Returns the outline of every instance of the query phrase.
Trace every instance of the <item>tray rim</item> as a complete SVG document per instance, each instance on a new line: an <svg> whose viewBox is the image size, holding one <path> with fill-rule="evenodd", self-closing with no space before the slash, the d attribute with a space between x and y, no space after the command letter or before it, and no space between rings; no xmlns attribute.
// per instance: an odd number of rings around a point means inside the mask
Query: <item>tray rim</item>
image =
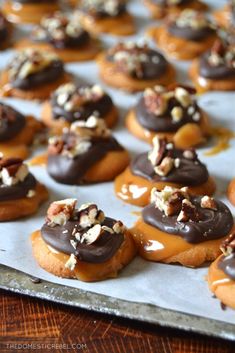
<svg viewBox="0 0 235 353"><path fill-rule="evenodd" d="M235 325L215 320L204 318L199 316L162 308L154 305L128 301L104 295L49 282L44 280L36 284L32 282L32 276L4 265L0 265L0 288L12 292L69 306L75 307L99 313L113 315L119 317L161 326L167 328L171 328L184 331L232 341L235 341Z"/></svg>

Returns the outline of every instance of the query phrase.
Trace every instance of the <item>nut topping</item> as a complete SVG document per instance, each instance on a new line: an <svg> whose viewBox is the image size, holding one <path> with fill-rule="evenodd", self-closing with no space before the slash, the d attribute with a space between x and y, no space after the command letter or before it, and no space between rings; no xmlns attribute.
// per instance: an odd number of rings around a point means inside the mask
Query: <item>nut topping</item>
<svg viewBox="0 0 235 353"><path fill-rule="evenodd" d="M65 263L65 267L72 271L75 269L77 263L77 259L74 254L71 254L68 261Z"/></svg>
<svg viewBox="0 0 235 353"><path fill-rule="evenodd" d="M210 54L208 58L208 61L211 66L218 66L222 65L226 66L230 68L235 68L235 49L233 45L227 45L221 40L217 40L214 44L211 50Z"/></svg>
<svg viewBox="0 0 235 353"><path fill-rule="evenodd" d="M48 221L50 225L54 226L55 225L62 225L66 224L67 221L73 218L74 213L77 201L76 199L64 199L66 200L57 201L53 202L48 209L47 214L47 221Z"/></svg>
<svg viewBox="0 0 235 353"><path fill-rule="evenodd" d="M217 210L217 206L215 200L212 198L208 196L204 196L203 198L202 196L201 203L201 207L207 209Z"/></svg>
<svg viewBox="0 0 235 353"><path fill-rule="evenodd" d="M171 216L178 213L181 210L182 206L182 201L185 199L189 199L189 196L185 190L186 189L178 189L167 186L161 191L159 191L155 188L152 189L151 194L151 203L155 203L155 207L159 209L161 211L167 216Z"/></svg>
<svg viewBox="0 0 235 353"><path fill-rule="evenodd" d="M102 228L100 224L96 224L91 228L87 229L89 230L83 234L81 239L81 243L85 242L88 246L89 245L95 242L100 236L102 232Z"/></svg>
<svg viewBox="0 0 235 353"><path fill-rule="evenodd" d="M177 16L176 20L176 24L178 27L185 28L189 27L195 30L198 30L212 27L212 25L207 18L203 13L192 9L186 9L182 11L181 11L180 15Z"/></svg>
<svg viewBox="0 0 235 353"><path fill-rule="evenodd" d="M6 186L12 186L24 181L27 176L28 176L29 172L28 168L26 164L24 164L22 160L18 158L11 158L7 159L2 157L1 159L0 157L0 176L2 184Z"/></svg>
<svg viewBox="0 0 235 353"><path fill-rule="evenodd" d="M177 219L178 222L187 222L191 220L192 221L197 222L199 219L199 215L196 206L191 203L188 199L184 199L182 202L182 207Z"/></svg>
<svg viewBox="0 0 235 353"><path fill-rule="evenodd" d="M228 256L235 252L235 233L231 233L233 234L230 234L228 238L223 241L221 245L221 248L220 248L224 255L224 256Z"/></svg>
<svg viewBox="0 0 235 353"><path fill-rule="evenodd" d="M173 169L174 165L174 159L170 157L164 157L160 165L156 166L154 169L155 173L159 175L160 176L164 176L168 175L171 170Z"/></svg>

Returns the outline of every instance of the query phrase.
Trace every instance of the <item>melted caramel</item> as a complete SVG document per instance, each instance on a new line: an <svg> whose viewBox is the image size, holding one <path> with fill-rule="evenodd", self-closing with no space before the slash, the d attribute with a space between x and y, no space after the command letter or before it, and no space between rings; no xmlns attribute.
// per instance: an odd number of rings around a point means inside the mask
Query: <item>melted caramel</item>
<svg viewBox="0 0 235 353"><path fill-rule="evenodd" d="M231 285L234 281L232 281L220 268L219 270L218 264L220 260L222 255L211 265L211 267L209 273L209 277L210 287L213 293L214 292L218 289L218 287Z"/></svg>
<svg viewBox="0 0 235 353"><path fill-rule="evenodd" d="M234 138L235 138L235 133L232 131L226 128L220 127L215 127L211 128L211 135L216 138L216 142L215 146L205 153L206 156L212 156L220 153L230 148L230 140Z"/></svg>
<svg viewBox="0 0 235 353"><path fill-rule="evenodd" d="M31 159L28 163L29 166L45 166L47 163L47 154L41 154L43 155L39 155Z"/></svg>
<svg viewBox="0 0 235 353"><path fill-rule="evenodd" d="M190 249L197 248L197 252L199 253L205 249L209 249L212 251L219 251L220 244L222 239L212 240L197 244L192 244L187 242L179 236L165 233L147 224L141 219L136 222L134 227L130 230L133 236L138 248L140 255L144 258L151 261L170 263L171 262L181 262L183 265L192 267L200 265L203 262L204 258L198 260L195 255L190 259L190 263L178 260L176 261L174 257L185 252Z"/></svg>

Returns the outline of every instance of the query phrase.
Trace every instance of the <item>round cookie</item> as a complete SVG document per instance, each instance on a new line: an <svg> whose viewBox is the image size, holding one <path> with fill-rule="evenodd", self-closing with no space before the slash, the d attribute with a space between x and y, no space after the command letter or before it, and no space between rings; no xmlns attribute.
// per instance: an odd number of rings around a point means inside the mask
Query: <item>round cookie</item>
<svg viewBox="0 0 235 353"><path fill-rule="evenodd" d="M230 183L228 187L227 194L228 198L233 205L235 206L235 177Z"/></svg>
<svg viewBox="0 0 235 353"><path fill-rule="evenodd" d="M206 11L208 7L207 6L206 4L200 1L196 0L144 0L145 5L149 9L151 16L152 17L156 19L160 19L168 15L173 14L178 14L182 11L188 8L191 9L199 11Z"/></svg>
<svg viewBox="0 0 235 353"><path fill-rule="evenodd" d="M33 142L35 136L38 132L42 130L42 124L35 119L34 117L30 116L25 116L11 107L5 104L0 103L0 151L5 157L15 157L23 159L27 159L29 152L29 147Z"/></svg>
<svg viewBox="0 0 235 353"><path fill-rule="evenodd" d="M43 0L8 0L4 2L3 7L3 11L6 15L9 21L15 23L39 23L42 17L49 13L52 13L59 10L59 5L57 0L49 0L51 1Z"/></svg>
<svg viewBox="0 0 235 353"><path fill-rule="evenodd" d="M50 176L59 183L73 185L96 183L112 180L126 168L129 162L129 157L128 153L117 141L106 127L104 121L92 115L86 122L79 121L72 124L70 130L64 132L62 136L52 137L49 141L48 153L47 170Z"/></svg>
<svg viewBox="0 0 235 353"><path fill-rule="evenodd" d="M64 128L69 128L72 123L78 121L86 121L92 114L96 114L97 117L104 120L108 128L112 128L117 123L118 117L118 112L109 95L103 91L103 89L98 85L77 85L72 83L68 83L59 87L52 95L50 101L45 102L42 107L41 119L46 126L52 129L58 134L62 133Z"/></svg>
<svg viewBox="0 0 235 353"><path fill-rule="evenodd" d="M222 243L221 248L223 254L218 257L210 266L207 278L209 287L213 293L223 304L235 309L235 234L234 232Z"/></svg>
<svg viewBox="0 0 235 353"><path fill-rule="evenodd" d="M234 46L225 44L221 40L217 40L209 51L205 52L200 58L194 60L190 69L189 72L190 77L192 80L199 93L216 90L221 91L231 91L235 89L235 53Z"/></svg>
<svg viewBox="0 0 235 353"><path fill-rule="evenodd" d="M193 195L207 195L212 196L216 189L215 181L210 177L206 167L198 158L194 149L184 150L177 149L172 143L167 143L166 139L155 137L153 141L153 150L140 154L132 160L129 167L115 179L115 191L117 196L125 202L140 206L145 206L149 203L151 191L154 188L161 190L168 186L176 188L180 188L184 186L188 187L188 192Z"/></svg>
<svg viewBox="0 0 235 353"><path fill-rule="evenodd" d="M169 187L165 187L162 191L152 190L151 199L151 204L147 206L143 209L141 218L135 224L131 231L138 248L140 255L147 260L168 263L179 263L185 266L192 267L197 267L201 265L205 262L215 260L220 253L220 243L230 232L233 226L233 218L231 213L225 204L208 196L193 196L189 194L186 188L176 189Z"/></svg>
<svg viewBox="0 0 235 353"><path fill-rule="evenodd" d="M182 11L179 15L175 15L168 18L166 22L162 26L158 27L154 26L148 30L148 34L167 55L176 59L183 60L190 60L200 55L211 47L216 38L216 32L212 26L212 24L203 13L189 9L187 9Z"/></svg>
<svg viewBox="0 0 235 353"><path fill-rule="evenodd" d="M134 20L131 14L127 11L126 6L126 0L81 0L79 4L79 14L81 22L84 28L90 33L96 35L101 33L105 33L113 35L125 36L134 34L136 30Z"/></svg>
<svg viewBox="0 0 235 353"><path fill-rule="evenodd" d="M98 58L99 71L101 79L107 84L113 87L125 90L125 91L134 92L142 91L147 87L153 87L158 84L163 85L171 84L175 82L175 70L171 64L167 62L163 55L147 46L146 44L140 44L132 42L127 42L125 43L119 43L105 53L100 55Z"/></svg>
<svg viewBox="0 0 235 353"><path fill-rule="evenodd" d="M30 47L46 51L50 50L56 53L61 60L65 62L70 62L85 61L94 59L100 50L100 45L97 39L92 38L81 26L79 18L76 14L70 15L65 15L60 11L42 18L39 26L35 26L32 30L29 38L25 38L16 43L16 49L22 49Z"/></svg>
<svg viewBox="0 0 235 353"><path fill-rule="evenodd" d="M167 138L168 142L174 142L176 147L184 149L197 146L203 144L210 135L210 127L207 115L198 106L194 96L196 90L184 86L176 85L168 88L161 86L155 86L153 89L147 88L139 99L136 106L129 112L126 118L126 125L129 131L135 136L149 143L151 143L155 136Z"/></svg>
<svg viewBox="0 0 235 353"><path fill-rule="evenodd" d="M36 212L41 204L48 199L48 192L44 185L40 184L29 171L26 164L24 164L22 160L18 158L0 158L0 165L1 174L0 183L0 221L8 221L28 216Z"/></svg>
<svg viewBox="0 0 235 353"><path fill-rule="evenodd" d="M17 53L5 70L2 71L0 77L0 96L12 96L17 98L33 100L36 99L41 100L49 98L52 92L64 83L71 81L70 75L65 71L63 63L58 57L57 55L51 52L46 52L32 48L28 48Z"/></svg>
<svg viewBox="0 0 235 353"><path fill-rule="evenodd" d="M48 209L46 223L42 226L41 230L32 234L32 241L33 253L39 265L47 271L59 277L75 279L88 282L104 280L108 278L112 278L117 277L119 271L129 263L135 255L136 251L133 239L128 231L121 222L105 216L103 212L94 204L85 204L76 210L76 200L71 199L53 202Z"/></svg>

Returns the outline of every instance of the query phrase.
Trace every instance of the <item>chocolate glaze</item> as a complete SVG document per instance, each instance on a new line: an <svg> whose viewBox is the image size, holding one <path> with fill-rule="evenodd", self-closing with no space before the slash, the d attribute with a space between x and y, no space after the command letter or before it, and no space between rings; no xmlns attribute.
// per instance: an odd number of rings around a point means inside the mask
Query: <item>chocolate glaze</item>
<svg viewBox="0 0 235 353"><path fill-rule="evenodd" d="M22 4L27 3L37 4L44 3L48 3L48 0L13 0L13 2L15 2L24 3ZM57 0L50 0L50 2L57 2Z"/></svg>
<svg viewBox="0 0 235 353"><path fill-rule="evenodd" d="M110 151L119 151L123 150L122 146L112 137L104 138L94 138L90 139L92 144L88 151L73 158L66 157L60 154L49 154L48 159L47 170L50 176L58 182L64 184L75 185L79 185L84 183L84 177L86 173L95 163L99 161ZM64 135L66 139L70 137L65 135Z"/></svg>
<svg viewBox="0 0 235 353"><path fill-rule="evenodd" d="M11 140L13 138L18 135L20 131L24 128L26 124L26 120L24 116L23 115L6 104L0 103L0 142L3 142Z"/></svg>
<svg viewBox="0 0 235 353"><path fill-rule="evenodd" d="M70 220L63 226L57 225L51 228L48 224L44 224L41 230L41 235L43 239L48 245L52 247L58 251L69 255L72 253L81 261L92 263L102 263L109 260L113 257L120 247L124 240L124 236L122 233L118 234L111 234L106 231L99 237L95 243L88 245L87 244L78 242L76 249L71 245L70 241L75 239L72 233L74 228L82 234L88 230L79 227L78 221ZM101 224L112 228L116 221L110 218L105 218L104 222Z"/></svg>
<svg viewBox="0 0 235 353"><path fill-rule="evenodd" d="M159 6L171 6L168 4L168 0L150 0L154 3ZM179 4L175 5L171 5L174 6L179 6L189 4L193 1L191 0L181 0Z"/></svg>
<svg viewBox="0 0 235 353"><path fill-rule="evenodd" d="M123 15L126 11L126 4L120 2L119 6L118 4L117 12L115 15L111 15L105 11L101 9L97 8L96 10L95 5L92 9L84 3L81 4L79 8L81 11L96 19L100 19L108 17L117 17Z"/></svg>
<svg viewBox="0 0 235 353"><path fill-rule="evenodd" d="M65 110L60 106L57 103L56 96L55 93L52 97L51 101L53 118L56 119L62 118L66 120L71 123L80 120L85 121L95 112L97 112L100 117L102 118L112 110L113 104L112 99L106 94L99 99L98 101L92 102L92 101L80 106L78 110L70 112Z"/></svg>
<svg viewBox="0 0 235 353"><path fill-rule="evenodd" d="M131 170L134 175L141 177L150 181L157 182L166 182L179 183L184 185L191 186L199 185L206 182L209 176L206 166L197 159L193 160L183 157L183 151L174 149L169 152L172 152L171 157L174 158L180 158L180 164L179 168L173 168L171 172L166 176L160 176L155 173L153 167L151 163L148 159L148 153L141 154L134 159L131 163Z"/></svg>
<svg viewBox="0 0 235 353"><path fill-rule="evenodd" d="M199 66L199 75L206 78L213 79L228 79L235 76L235 68L226 65L221 64L217 66L211 66L208 60L210 53L211 52L206 52L200 57Z"/></svg>
<svg viewBox="0 0 235 353"><path fill-rule="evenodd" d="M161 211L155 207L155 204L151 204L143 209L142 214L144 222L166 233L180 236L189 243L195 244L224 237L230 232L233 226L233 218L231 213L227 206L220 201L216 200L217 210L207 209L202 209L200 206L201 197L196 196L191 198L198 210L200 217L200 222L195 222L191 221L185 222L178 222L177 219L178 215L169 216L165 216L164 212Z"/></svg>
<svg viewBox="0 0 235 353"><path fill-rule="evenodd" d="M37 38L32 32L32 40L36 42L47 42L54 46L54 47L58 49L75 48L79 48L86 45L89 42L90 38L89 34L85 30L81 29L81 32L76 37L72 37L65 34L65 37L62 39L57 39L52 36L49 32L44 29L45 31L45 37L42 39L37 39Z"/></svg>
<svg viewBox="0 0 235 353"><path fill-rule="evenodd" d="M148 50L143 50L143 54L146 54L148 58L146 62L142 62L141 65L141 78L137 75L136 71L128 72L125 67L124 65L122 69L119 65L120 70L121 70L130 76L136 79L147 80L157 79L158 78L163 76L167 70L168 66L167 60L166 60L164 56L157 51L152 49L148 48ZM108 61L114 62L114 60L113 56L109 55L106 57Z"/></svg>
<svg viewBox="0 0 235 353"><path fill-rule="evenodd" d="M192 115L187 114L187 107L186 109L181 106L177 100L173 99L170 100L168 110L164 115L158 116L154 114L147 111L144 101L143 95L138 102L135 110L136 118L140 125L144 127L145 129L156 132L175 132L181 127L187 123L194 123L196 122L192 119ZM180 106L183 110L183 118L177 122L173 122L170 111L176 106ZM198 106L195 103L191 105L195 108L195 112L201 112Z"/></svg>
<svg viewBox="0 0 235 353"><path fill-rule="evenodd" d="M172 24L171 22L167 29L169 33L170 33L174 36L182 38L187 40L194 41L201 41L208 37L209 36L214 35L214 30L209 27L207 27L199 29L195 29L189 26L187 27L179 27L174 21Z"/></svg>
<svg viewBox="0 0 235 353"><path fill-rule="evenodd" d="M17 77L12 79L11 81L11 85L15 88L26 90L40 86L57 80L58 79L64 74L64 67L63 62L59 60L56 60L51 63L52 64L40 72L34 73L30 75L25 78L21 78Z"/></svg>
<svg viewBox="0 0 235 353"><path fill-rule="evenodd" d="M0 13L0 41L2 42L6 40L8 36L8 33L7 22L5 18L1 12Z"/></svg>
<svg viewBox="0 0 235 353"><path fill-rule="evenodd" d="M29 173L28 175L23 182L17 183L16 185L8 186L4 185L0 183L0 202L1 202L20 199L26 197L29 191L30 190L34 190L36 186L36 180L33 175Z"/></svg>
<svg viewBox="0 0 235 353"><path fill-rule="evenodd" d="M233 280L235 280L235 253L232 253L231 255L224 257L226 256L222 256L222 257L218 263L218 267Z"/></svg>

